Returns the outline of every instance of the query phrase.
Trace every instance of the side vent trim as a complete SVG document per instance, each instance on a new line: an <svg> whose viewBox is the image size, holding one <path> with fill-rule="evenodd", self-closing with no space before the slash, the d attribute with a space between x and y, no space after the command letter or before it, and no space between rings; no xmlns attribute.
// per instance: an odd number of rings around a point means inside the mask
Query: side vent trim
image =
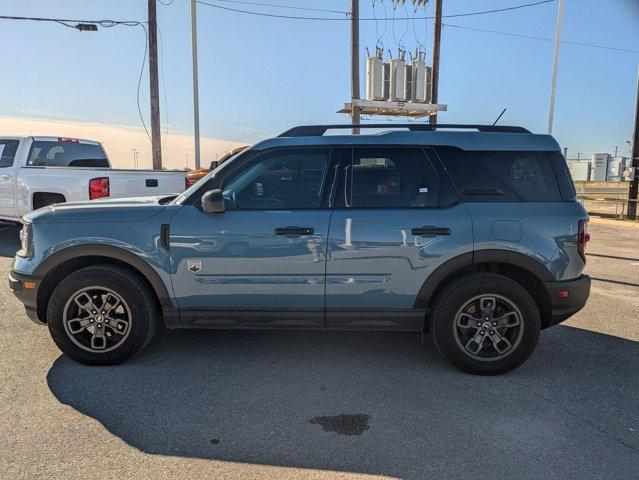
<svg viewBox="0 0 639 480"><path fill-rule="evenodd" d="M169 251L170 247L170 225L168 224L162 224L161 226L160 237L160 244L161 246L164 250Z"/></svg>

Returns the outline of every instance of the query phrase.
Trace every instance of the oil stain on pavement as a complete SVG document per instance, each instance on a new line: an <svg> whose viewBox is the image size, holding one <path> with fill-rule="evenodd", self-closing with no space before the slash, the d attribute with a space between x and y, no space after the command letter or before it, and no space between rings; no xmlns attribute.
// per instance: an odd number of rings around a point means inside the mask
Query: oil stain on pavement
<svg viewBox="0 0 639 480"><path fill-rule="evenodd" d="M340 435L355 436L361 435L370 428L369 425L370 415L362 414L342 414L334 416L326 416L314 417L309 423L321 425L322 429L327 432L334 432Z"/></svg>

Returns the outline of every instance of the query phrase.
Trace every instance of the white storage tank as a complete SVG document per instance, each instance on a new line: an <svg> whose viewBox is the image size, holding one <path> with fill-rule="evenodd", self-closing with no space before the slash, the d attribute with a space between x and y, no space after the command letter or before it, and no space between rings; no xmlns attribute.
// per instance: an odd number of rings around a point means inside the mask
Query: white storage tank
<svg viewBox="0 0 639 480"><path fill-rule="evenodd" d="M617 182L622 181L623 177L623 173L626 167L626 158L621 156L619 156L610 158L608 162L607 175L607 181L613 182Z"/></svg>
<svg viewBox="0 0 639 480"><path fill-rule="evenodd" d="M598 153L592 155L591 160L592 168L591 181L606 181L607 177L609 154L607 153Z"/></svg>
<svg viewBox="0 0 639 480"><path fill-rule="evenodd" d="M591 177L591 161L567 161L567 165L574 181L590 181Z"/></svg>

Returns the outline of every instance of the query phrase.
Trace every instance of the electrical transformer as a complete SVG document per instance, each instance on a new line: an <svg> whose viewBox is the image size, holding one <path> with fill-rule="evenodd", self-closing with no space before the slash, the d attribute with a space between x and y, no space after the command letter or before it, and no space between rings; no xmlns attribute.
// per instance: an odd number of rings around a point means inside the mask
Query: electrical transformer
<svg viewBox="0 0 639 480"><path fill-rule="evenodd" d="M406 101L406 84L405 86L406 69L404 57L405 52L400 49L398 58L389 60L389 94L388 99L391 101Z"/></svg>
<svg viewBox="0 0 639 480"><path fill-rule="evenodd" d="M378 47L376 49L376 55L367 59L366 68L366 75L367 79L366 86L366 100L384 100L384 77L383 50Z"/></svg>
<svg viewBox="0 0 639 480"><path fill-rule="evenodd" d="M406 98L413 102L422 103L430 102L431 98L430 95L432 72L432 68L426 65L423 52L419 52L417 58L412 60L411 64L406 66Z"/></svg>

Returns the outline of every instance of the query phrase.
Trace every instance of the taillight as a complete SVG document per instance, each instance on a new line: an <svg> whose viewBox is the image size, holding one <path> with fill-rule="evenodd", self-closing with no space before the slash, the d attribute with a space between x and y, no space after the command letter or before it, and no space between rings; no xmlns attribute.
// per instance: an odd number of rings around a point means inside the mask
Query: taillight
<svg viewBox="0 0 639 480"><path fill-rule="evenodd" d="M585 263L586 261L585 250L586 244L590 239L590 235L588 232L588 220L579 220L578 225L578 251Z"/></svg>
<svg viewBox="0 0 639 480"><path fill-rule="evenodd" d="M94 178L89 181L89 196L90 200L101 198L109 197L110 193L109 182L109 177L97 177L99 178Z"/></svg>

